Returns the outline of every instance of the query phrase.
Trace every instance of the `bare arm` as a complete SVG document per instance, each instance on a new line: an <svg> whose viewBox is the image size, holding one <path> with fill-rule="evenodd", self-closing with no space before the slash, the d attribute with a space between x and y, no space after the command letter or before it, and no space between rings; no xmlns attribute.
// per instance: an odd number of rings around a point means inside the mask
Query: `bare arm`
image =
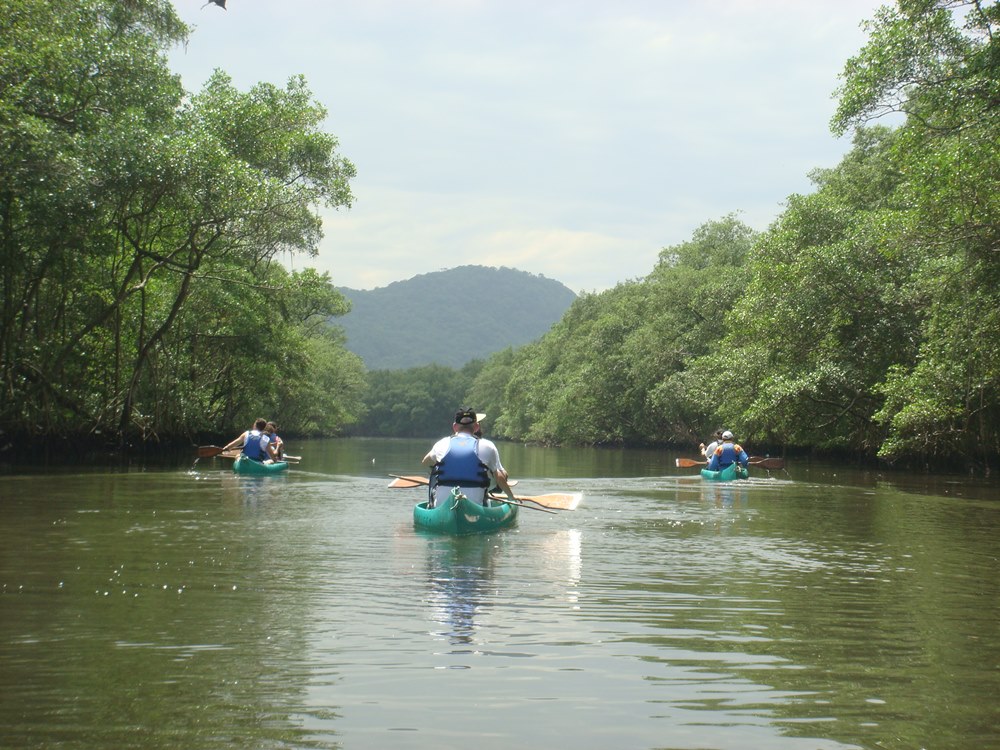
<svg viewBox="0 0 1000 750"><path fill-rule="evenodd" d="M513 500L514 498L513 492L508 483L508 474L505 469L499 468L494 474L495 479L498 487L504 492L508 499Z"/></svg>
<svg viewBox="0 0 1000 750"><path fill-rule="evenodd" d="M240 448L244 445L246 437L249 431L244 431L243 433L224 447L223 450L226 451L236 448Z"/></svg>

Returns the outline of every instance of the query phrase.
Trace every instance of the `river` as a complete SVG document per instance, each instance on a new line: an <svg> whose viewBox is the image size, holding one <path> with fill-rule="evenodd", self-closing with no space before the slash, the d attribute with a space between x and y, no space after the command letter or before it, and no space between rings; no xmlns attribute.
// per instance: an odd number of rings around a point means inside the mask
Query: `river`
<svg viewBox="0 0 1000 750"><path fill-rule="evenodd" d="M1000 748L1000 489L995 481L880 473L801 461L737 484L710 483L674 466L674 454L640 450L554 449L500 444L519 494L577 491L585 496L579 509L554 515L524 509L515 528L486 537L440 538L413 529L411 510L422 490L386 488L389 473L414 474L430 441L345 439L288 444L304 460L283 477L238 477L223 459L180 458L125 468L6 467L0 486L0 748L321 748L657 750L794 750Z"/></svg>

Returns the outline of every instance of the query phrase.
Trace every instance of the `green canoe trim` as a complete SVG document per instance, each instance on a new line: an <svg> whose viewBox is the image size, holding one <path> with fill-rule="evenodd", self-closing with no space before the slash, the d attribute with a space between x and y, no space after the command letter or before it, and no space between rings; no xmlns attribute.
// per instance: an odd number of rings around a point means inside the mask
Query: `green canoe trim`
<svg viewBox="0 0 1000 750"><path fill-rule="evenodd" d="M730 481L738 479L748 479L748 471L739 467L738 463L734 463L721 470L717 471L711 471L707 469L702 469L700 473L703 479L715 481Z"/></svg>
<svg viewBox="0 0 1000 750"><path fill-rule="evenodd" d="M288 463L283 461L267 464L251 460L241 455L234 462L233 467L233 471L241 474L264 475L279 473L288 470Z"/></svg>
<svg viewBox="0 0 1000 750"><path fill-rule="evenodd" d="M455 535L478 534L488 533L511 526L515 523L518 515L518 506L505 503L497 503L485 508L461 495L457 498L450 496L435 507L428 509L426 501L416 504L413 511L414 526L431 531Z"/></svg>

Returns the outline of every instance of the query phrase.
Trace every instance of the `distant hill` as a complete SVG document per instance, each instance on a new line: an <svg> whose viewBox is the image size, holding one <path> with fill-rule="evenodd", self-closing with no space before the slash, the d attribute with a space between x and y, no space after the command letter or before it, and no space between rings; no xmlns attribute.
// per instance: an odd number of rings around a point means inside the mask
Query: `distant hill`
<svg viewBox="0 0 1000 750"><path fill-rule="evenodd" d="M346 331L348 349L362 357L369 370L406 368L434 364L458 368L473 359L482 358L511 346L524 345L538 338L563 316L576 297L574 292L559 282L518 270L470 265L421 275L371 290L338 289L353 303L351 313L331 321Z"/></svg>

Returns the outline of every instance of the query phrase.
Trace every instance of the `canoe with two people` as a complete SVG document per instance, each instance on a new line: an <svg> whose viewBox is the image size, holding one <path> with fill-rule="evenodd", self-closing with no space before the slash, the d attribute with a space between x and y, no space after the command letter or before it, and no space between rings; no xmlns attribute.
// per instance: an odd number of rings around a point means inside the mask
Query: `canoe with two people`
<svg viewBox="0 0 1000 750"><path fill-rule="evenodd" d="M233 465L234 472L248 474L264 474L275 473L287 470L288 464L282 457L283 444L276 433L276 425L262 418L257 418L252 427L241 434L224 447L223 452L239 448L240 453Z"/></svg>

